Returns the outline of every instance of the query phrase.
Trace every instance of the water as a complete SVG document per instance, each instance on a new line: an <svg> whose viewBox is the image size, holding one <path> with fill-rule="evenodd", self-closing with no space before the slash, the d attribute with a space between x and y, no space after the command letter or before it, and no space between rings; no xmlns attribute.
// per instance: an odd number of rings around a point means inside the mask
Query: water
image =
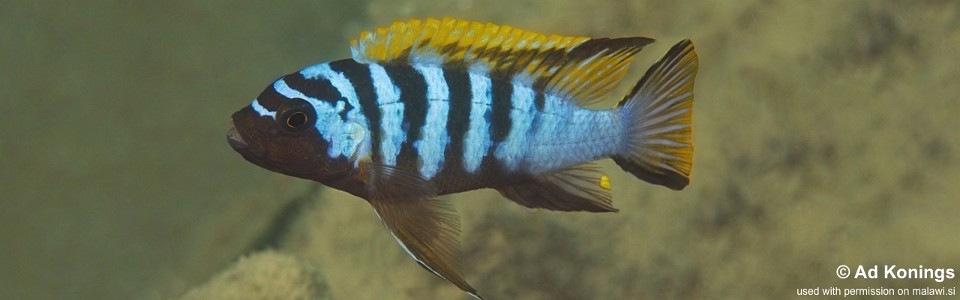
<svg viewBox="0 0 960 300"><path fill-rule="evenodd" d="M953 229L959 228L960 136L956 134L960 69L954 53L960 46L960 4L954 2L786 1L725 1L705 3L674 3L639 1L459 1L442 4L396 1L300 1L256 4L227 1L167 1L159 3L113 1L5 3L0 10L0 156L0 299L158 299L174 297L202 283L252 249L276 248L318 268L337 299L467 298L454 287L426 273L405 256L363 201L336 191L322 190L313 195L310 183L270 173L244 161L226 143L227 118L276 77L310 64L348 56L347 41L361 30L412 17L450 16L501 23L548 33L594 36L648 36L660 40L640 53L625 84L629 86L676 41L691 37L701 57L694 116L695 159L692 184L680 193L641 183L607 161L602 164L611 172L618 214L558 213L525 210L489 190L452 195L463 220L464 276L483 294L495 299L739 298L788 298L804 288L951 287L958 279L840 279L834 274L839 265L895 265L909 267L960 268L960 244ZM280 222L275 219L293 202L305 204Z"/></svg>

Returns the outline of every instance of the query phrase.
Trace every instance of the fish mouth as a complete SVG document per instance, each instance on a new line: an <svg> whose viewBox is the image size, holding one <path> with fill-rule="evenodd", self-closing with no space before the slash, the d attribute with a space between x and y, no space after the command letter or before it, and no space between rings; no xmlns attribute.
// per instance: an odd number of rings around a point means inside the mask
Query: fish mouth
<svg viewBox="0 0 960 300"><path fill-rule="evenodd" d="M235 149L246 149L249 147L247 143L236 129L233 121L231 117L230 123L231 127L228 131L227 134L228 143Z"/></svg>

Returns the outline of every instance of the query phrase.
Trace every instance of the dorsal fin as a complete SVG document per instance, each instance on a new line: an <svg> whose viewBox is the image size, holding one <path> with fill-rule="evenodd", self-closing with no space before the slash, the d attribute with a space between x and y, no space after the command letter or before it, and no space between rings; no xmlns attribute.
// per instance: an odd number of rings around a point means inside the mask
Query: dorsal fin
<svg viewBox="0 0 960 300"><path fill-rule="evenodd" d="M547 35L506 26L446 18L442 20L431 19L396 22L388 27L379 28L374 32L361 32L359 39L350 41L353 59L363 63L402 63L440 65L448 68L486 71L494 78L526 80L535 88L585 104L592 103L615 88L625 74L634 54L654 40L643 37L617 38L595 38Z"/></svg>

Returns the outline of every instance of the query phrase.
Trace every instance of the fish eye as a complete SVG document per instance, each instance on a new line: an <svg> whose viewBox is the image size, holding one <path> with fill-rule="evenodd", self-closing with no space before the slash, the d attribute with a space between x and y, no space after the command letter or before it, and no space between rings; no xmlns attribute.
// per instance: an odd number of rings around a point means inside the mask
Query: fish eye
<svg viewBox="0 0 960 300"><path fill-rule="evenodd" d="M307 120L306 114L300 111L291 113L287 118L286 124L289 128L294 129L298 128L306 124Z"/></svg>
<svg viewBox="0 0 960 300"><path fill-rule="evenodd" d="M312 123L315 122L315 114L311 105L303 99L294 99L293 100L285 104L279 109L277 121L287 132L296 133L311 127Z"/></svg>

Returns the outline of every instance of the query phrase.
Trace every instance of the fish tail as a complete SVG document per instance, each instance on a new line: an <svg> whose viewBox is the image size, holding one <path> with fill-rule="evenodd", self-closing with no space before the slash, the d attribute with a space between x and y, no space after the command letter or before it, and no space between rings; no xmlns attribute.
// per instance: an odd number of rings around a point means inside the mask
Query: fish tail
<svg viewBox="0 0 960 300"><path fill-rule="evenodd" d="M695 77L698 70L698 58L691 41L683 40L672 47L663 58L651 67L631 91L619 104L618 109L625 123L624 139L618 154L611 157L620 167L645 181L677 190L683 189L688 184L692 165L693 148L691 143L692 127L693 92Z"/></svg>

